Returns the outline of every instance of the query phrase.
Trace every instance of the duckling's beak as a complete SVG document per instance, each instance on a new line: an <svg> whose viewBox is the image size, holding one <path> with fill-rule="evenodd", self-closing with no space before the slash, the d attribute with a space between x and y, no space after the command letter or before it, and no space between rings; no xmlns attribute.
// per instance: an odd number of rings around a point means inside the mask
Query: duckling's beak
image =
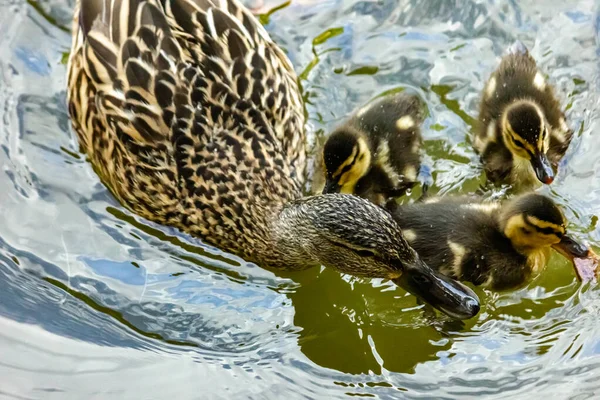
<svg viewBox="0 0 600 400"><path fill-rule="evenodd" d="M322 194L335 193L339 193L341 189L341 187L338 182L338 181L327 177L326 181Z"/></svg>
<svg viewBox="0 0 600 400"><path fill-rule="evenodd" d="M554 179L554 172L550 163L546 155L541 152L537 152L531 159L531 163L537 177L539 181L543 183L548 185L552 183Z"/></svg>
<svg viewBox="0 0 600 400"><path fill-rule="evenodd" d="M563 235L563 236L560 242L552 246L556 250L572 262L576 258L584 258L588 257L590 250L587 246L583 244L576 241L567 235Z"/></svg>
<svg viewBox="0 0 600 400"><path fill-rule="evenodd" d="M392 281L418 298L453 318L462 320L471 318L478 314L480 307L480 302L478 296L468 287L459 282L433 270L422 261L419 259L412 265L405 265L405 269L400 277Z"/></svg>

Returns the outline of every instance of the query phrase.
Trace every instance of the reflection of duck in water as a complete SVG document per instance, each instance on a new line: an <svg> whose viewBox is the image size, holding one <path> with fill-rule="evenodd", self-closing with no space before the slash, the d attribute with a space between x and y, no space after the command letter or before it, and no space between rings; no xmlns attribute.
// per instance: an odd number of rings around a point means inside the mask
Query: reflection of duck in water
<svg viewBox="0 0 600 400"><path fill-rule="evenodd" d="M473 141L474 150L481 156L488 179L494 182L502 182L526 188L552 183L560 162L569 146L573 133L568 127L553 89L537 66L535 61L521 42L516 42L487 82L482 97L478 125Z"/></svg>
<svg viewBox="0 0 600 400"><path fill-rule="evenodd" d="M420 165L420 152L422 141L420 129L423 119L422 104L417 96L402 93L392 96L386 96L363 107L353 114L351 118L332 132L324 144L314 176L313 190L325 193L351 193L365 198L379 205L385 204L388 199L401 196L416 184Z"/></svg>
<svg viewBox="0 0 600 400"><path fill-rule="evenodd" d="M301 187L305 164L304 110L295 75L287 58L249 12L236 1L182 0L114 2L110 0L83 0L74 22L74 39L69 61L68 92L69 110L82 150L86 152L98 174L120 202L145 218L176 227L269 268L299 270L322 264L352 275L393 279L427 302L458 318L472 317L480 310L476 295L467 287L436 272L424 264L403 238L400 228L385 211L365 200L351 195L333 194L302 198Z"/></svg>

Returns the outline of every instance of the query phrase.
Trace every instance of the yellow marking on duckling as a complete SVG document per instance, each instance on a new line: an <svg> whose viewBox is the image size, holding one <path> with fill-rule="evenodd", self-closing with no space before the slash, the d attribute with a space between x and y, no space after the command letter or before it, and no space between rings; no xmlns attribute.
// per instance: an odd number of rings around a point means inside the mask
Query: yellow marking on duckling
<svg viewBox="0 0 600 400"><path fill-rule="evenodd" d="M486 132L486 137L489 142L494 142L496 139L496 124L495 120L492 120L488 126Z"/></svg>
<svg viewBox="0 0 600 400"><path fill-rule="evenodd" d="M413 242L417 239L417 235L415 231L410 229L403 229L402 232L405 239L409 242Z"/></svg>
<svg viewBox="0 0 600 400"><path fill-rule="evenodd" d="M567 124L565 119L561 117L559 121L560 127L563 132L568 132L569 130L569 128Z"/></svg>
<svg viewBox="0 0 600 400"><path fill-rule="evenodd" d="M416 181L417 177L417 171L414 165L409 165L405 167L403 171L403 174L406 179L410 181Z"/></svg>
<svg viewBox="0 0 600 400"><path fill-rule="evenodd" d="M462 205L463 208L475 210L483 212L487 214L491 215L501 207L498 203L488 202L490 203L474 203L466 204Z"/></svg>
<svg viewBox="0 0 600 400"><path fill-rule="evenodd" d="M487 288L491 288L493 284L493 271L490 271L490 273L488 277L484 283L480 285L482 286L480 287Z"/></svg>
<svg viewBox="0 0 600 400"><path fill-rule="evenodd" d="M486 144L480 137L479 135L475 135L473 143L473 147L474 147L477 153L481 153L485 150Z"/></svg>
<svg viewBox="0 0 600 400"><path fill-rule="evenodd" d="M399 180L399 175L395 168L391 165L390 160L390 152L389 145L387 140L381 140L378 147L375 157L375 164L379 166L385 173L390 180L396 184Z"/></svg>
<svg viewBox="0 0 600 400"><path fill-rule="evenodd" d="M559 121L559 129L556 129L552 130L552 135L555 139L561 143L564 143L567 139L566 134L569 132L569 128L564 118L561 117Z"/></svg>
<svg viewBox="0 0 600 400"><path fill-rule="evenodd" d="M353 152L353 156L349 157L349 161L343 163L348 166L351 162L351 168L340 176L338 183L340 186L340 193L349 194L353 194L357 183L369 170L371 166L371 154L365 141L363 138L359 138L357 142L358 143ZM339 167L340 174L343 167Z"/></svg>
<svg viewBox="0 0 600 400"><path fill-rule="evenodd" d="M544 141L542 141L544 135L543 134L545 127L545 118L544 114L538 105L534 102L526 100L520 100L511 104L503 114L502 119L502 123L503 133L507 143L511 148L511 152L525 158L529 159L529 154L523 154L527 152L516 146L515 142L518 142L524 146L530 154L534 154L538 149L534 148L532 144L523 139L520 135L515 132L507 117L511 110L516 107L521 107L525 104L535 109L541 122L540 127L540 134L538 137L538 143L536 143L540 151L545 149L543 147Z"/></svg>
<svg viewBox="0 0 600 400"><path fill-rule="evenodd" d="M494 119L488 124L485 135L475 135L473 146L478 153L483 153L490 142L496 142L496 123Z"/></svg>
<svg viewBox="0 0 600 400"><path fill-rule="evenodd" d="M537 227L541 229L550 228L562 234L566 233L565 232L565 228L563 225L559 225L551 222L542 220L536 217L527 215L525 218L526 222Z"/></svg>
<svg viewBox="0 0 600 400"><path fill-rule="evenodd" d="M540 273L544 269L546 265L547 259L550 253L550 247L543 247L545 248L538 249L530 253L527 258L527 264L531 270L531 271L534 276Z"/></svg>
<svg viewBox="0 0 600 400"><path fill-rule="evenodd" d="M396 127L400 130L407 130L413 127L414 127L415 123L413 118L409 115L405 115L397 120L396 123Z"/></svg>
<svg viewBox="0 0 600 400"><path fill-rule="evenodd" d="M495 77L491 77L486 87L485 91L487 98L491 98L495 93L497 82Z"/></svg>
<svg viewBox="0 0 600 400"><path fill-rule="evenodd" d="M513 187L517 188L521 187L538 188L543 184L537 179L537 177L529 159L524 158L516 154L515 155L517 156L513 158L513 162L511 170L511 181L514 182Z"/></svg>
<svg viewBox="0 0 600 400"><path fill-rule="evenodd" d="M356 113L356 117L360 118L361 117L371 108L371 105L367 105L359 109Z"/></svg>
<svg viewBox="0 0 600 400"><path fill-rule="evenodd" d="M541 72L538 71L535 75L533 80L533 84L537 89L541 91L545 90L546 86L546 81L544 77Z"/></svg>
<svg viewBox="0 0 600 400"><path fill-rule="evenodd" d="M460 278L462 270L462 263L467 251L465 247L455 242L448 240L448 245L454 256L454 260L452 266L452 272L454 277Z"/></svg>
<svg viewBox="0 0 600 400"><path fill-rule="evenodd" d="M522 139L519 134L514 131L511 125L505 117L503 120L503 127L505 134L506 142L510 147L511 152L519 156L528 160L530 159L529 154L533 154L537 151L530 143ZM515 142L519 142L527 151L517 146Z"/></svg>
<svg viewBox="0 0 600 400"><path fill-rule="evenodd" d="M418 153L419 149L420 151L421 144L419 139L415 137L414 136L413 141L411 148L411 153Z"/></svg>
<svg viewBox="0 0 600 400"><path fill-rule="evenodd" d="M523 214L519 214L511 217L507 220L504 230L504 235L511 240L512 244L521 253L528 256L532 256L537 252L554 244L560 242L560 238L555 234L545 234L527 225ZM537 222L541 222L540 227L550 227L549 225L558 226L536 218ZM528 216L526 218L533 218Z"/></svg>
<svg viewBox="0 0 600 400"><path fill-rule="evenodd" d="M566 140L566 132L557 129L552 131L552 137L561 143L564 143Z"/></svg>
<svg viewBox="0 0 600 400"><path fill-rule="evenodd" d="M353 149L350 155L338 168L332 175L334 178L340 175L345 167L351 164L355 161L355 158L359 149L359 145L356 145Z"/></svg>

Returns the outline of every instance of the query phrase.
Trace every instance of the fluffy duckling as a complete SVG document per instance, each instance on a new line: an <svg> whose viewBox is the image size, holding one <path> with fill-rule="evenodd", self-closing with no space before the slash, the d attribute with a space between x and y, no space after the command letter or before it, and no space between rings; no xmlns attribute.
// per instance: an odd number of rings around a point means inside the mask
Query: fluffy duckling
<svg viewBox="0 0 600 400"><path fill-rule="evenodd" d="M313 188L322 193L345 193L358 195L382 206L388 198L401 196L417 183L417 177L420 166L420 150L422 142L420 127L423 121L422 103L417 96L404 93L384 97L358 110L345 123L334 130L325 143L320 158L320 171L316 171Z"/></svg>
<svg viewBox="0 0 600 400"><path fill-rule="evenodd" d="M551 246L572 259L576 257L587 257L587 247L576 242L566 235L566 221L560 209L550 198L534 193L529 193L508 200L503 203L486 201L470 197L431 198L420 203L396 207L392 214L403 230L404 236L425 262L433 268L451 277L496 290L502 290L519 287L544 268Z"/></svg>
<svg viewBox="0 0 600 400"><path fill-rule="evenodd" d="M533 188L552 183L557 172L559 163L569 146L573 133L566 124L565 118L553 89L537 66L536 62L522 42L517 41L510 48L497 69L491 76L485 86L480 105L479 122L474 136L473 145L475 150L481 157L488 179L494 182L510 184L518 188Z"/></svg>

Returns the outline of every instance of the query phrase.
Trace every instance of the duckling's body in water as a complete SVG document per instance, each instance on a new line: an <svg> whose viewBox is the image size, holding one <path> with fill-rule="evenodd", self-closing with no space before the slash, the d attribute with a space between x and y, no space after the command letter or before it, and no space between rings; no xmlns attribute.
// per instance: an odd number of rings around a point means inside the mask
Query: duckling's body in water
<svg viewBox="0 0 600 400"><path fill-rule="evenodd" d="M480 156L488 179L496 183L507 183L518 189L530 189L538 187L542 184L551 184L558 170L559 163L567 150L573 135L566 122L565 116L555 95L553 87L538 68L534 59L524 45L517 41L511 47L494 73L492 73L483 90L478 121L473 141L473 147Z"/></svg>
<svg viewBox="0 0 600 400"><path fill-rule="evenodd" d="M421 162L420 151L422 144L420 128L423 121L423 105L417 96L403 93L383 97L359 109L345 122L334 130L327 139L319 156L313 182L313 191L327 193L351 193L367 199L382 206L389 198L401 196L416 184Z"/></svg>
<svg viewBox="0 0 600 400"><path fill-rule="evenodd" d="M498 290L516 288L526 283L544 268L551 248L555 247L564 254L583 256L587 250L566 235L566 222L560 209L550 198L537 194L525 194L503 202L486 201L473 197L457 197L431 198L423 202L396 207L391 214L403 229L403 234L409 243L430 266L451 277Z"/></svg>

